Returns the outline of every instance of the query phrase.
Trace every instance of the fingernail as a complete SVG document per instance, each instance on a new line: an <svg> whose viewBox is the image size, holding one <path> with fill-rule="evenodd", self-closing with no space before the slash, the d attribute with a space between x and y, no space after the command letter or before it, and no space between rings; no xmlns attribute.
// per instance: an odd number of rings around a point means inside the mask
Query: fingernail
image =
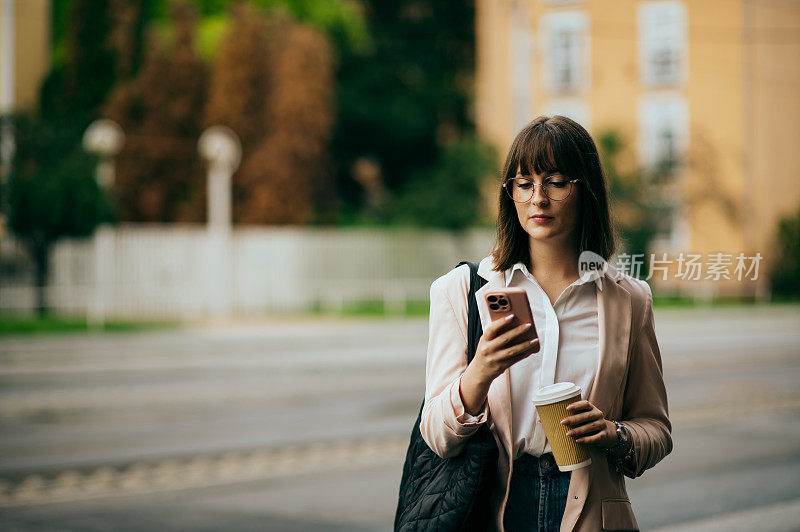
<svg viewBox="0 0 800 532"><path fill-rule="evenodd" d="M505 319L506 321L511 319L515 316L512 314L511 314L505 317Z"/></svg>
<svg viewBox="0 0 800 532"><path fill-rule="evenodd" d="M525 325L524 323L524 328L527 328L531 326L531 323L526 323Z"/></svg>
<svg viewBox="0 0 800 532"><path fill-rule="evenodd" d="M534 339L530 341L530 344L533 344L537 342L538 341L538 337L537 339Z"/></svg>
<svg viewBox="0 0 800 532"><path fill-rule="evenodd" d="M561 424L565 424L566 418L564 420L563 418L560 422Z"/></svg>

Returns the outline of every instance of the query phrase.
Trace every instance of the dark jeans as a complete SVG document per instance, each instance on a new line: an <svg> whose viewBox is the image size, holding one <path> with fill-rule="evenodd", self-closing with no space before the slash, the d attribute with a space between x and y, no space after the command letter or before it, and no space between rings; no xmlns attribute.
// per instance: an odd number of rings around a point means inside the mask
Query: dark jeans
<svg viewBox="0 0 800 532"><path fill-rule="evenodd" d="M571 472L560 472L551 453L536 457L526 453L514 461L514 465L507 504L504 514L504 527L507 532L525 532L529 531L548 532L558 532L565 509L571 475Z"/></svg>

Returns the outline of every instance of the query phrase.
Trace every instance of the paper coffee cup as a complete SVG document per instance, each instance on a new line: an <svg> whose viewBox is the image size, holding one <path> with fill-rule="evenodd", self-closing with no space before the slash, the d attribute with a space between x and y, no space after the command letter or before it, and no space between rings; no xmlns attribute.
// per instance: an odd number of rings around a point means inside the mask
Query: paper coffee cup
<svg viewBox="0 0 800 532"><path fill-rule="evenodd" d="M591 456L587 445L578 443L570 436L565 433L571 428L559 422L572 414L565 409L569 404L581 400L581 387L571 382L559 382L539 389L533 400L556 462L560 471L565 472L585 467L591 464Z"/></svg>

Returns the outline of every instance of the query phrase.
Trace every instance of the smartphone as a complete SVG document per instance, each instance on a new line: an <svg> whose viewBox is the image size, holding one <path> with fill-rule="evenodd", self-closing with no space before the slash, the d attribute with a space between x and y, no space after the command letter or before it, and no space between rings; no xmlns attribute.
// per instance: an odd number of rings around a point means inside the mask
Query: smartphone
<svg viewBox="0 0 800 532"><path fill-rule="evenodd" d="M532 323L531 327L517 338L513 343L518 343L524 340L532 340L538 337L528 298L527 293L524 289L516 287L509 287L509 288L494 290L486 292L485 297L490 316L492 321L503 318L510 314L514 314L510 325L506 330L512 329L526 323Z"/></svg>

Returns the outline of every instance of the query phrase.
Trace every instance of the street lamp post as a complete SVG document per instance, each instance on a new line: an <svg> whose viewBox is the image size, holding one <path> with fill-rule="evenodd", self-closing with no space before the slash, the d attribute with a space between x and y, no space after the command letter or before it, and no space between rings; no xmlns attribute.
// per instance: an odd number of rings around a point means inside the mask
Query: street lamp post
<svg viewBox="0 0 800 532"><path fill-rule="evenodd" d="M94 254L95 278L93 300L87 307L87 321L90 328L95 329L101 329L105 321L108 293L113 287L114 230L107 224L102 224L95 230ZM124 145L125 137L123 130L117 123L109 119L99 119L90 124L83 136L83 149L100 157L95 175L99 185L109 194L115 178L114 157Z"/></svg>
<svg viewBox="0 0 800 532"><path fill-rule="evenodd" d="M113 158L123 147L125 140L125 135L120 125L109 119L98 119L89 126L83 135L83 147L88 152L98 155L100 160L97 169L96 178L101 187L108 189L113 185L115 174Z"/></svg>
<svg viewBox="0 0 800 532"><path fill-rule="evenodd" d="M205 130L198 141L198 150L201 156L208 164L207 176L208 258L207 262L209 281L206 289L210 298L208 307L212 314L227 316L231 314L232 309L233 273L231 232L232 234L232 209L231 190L232 176L240 164L241 158L241 144L235 132L228 127L217 125Z"/></svg>

